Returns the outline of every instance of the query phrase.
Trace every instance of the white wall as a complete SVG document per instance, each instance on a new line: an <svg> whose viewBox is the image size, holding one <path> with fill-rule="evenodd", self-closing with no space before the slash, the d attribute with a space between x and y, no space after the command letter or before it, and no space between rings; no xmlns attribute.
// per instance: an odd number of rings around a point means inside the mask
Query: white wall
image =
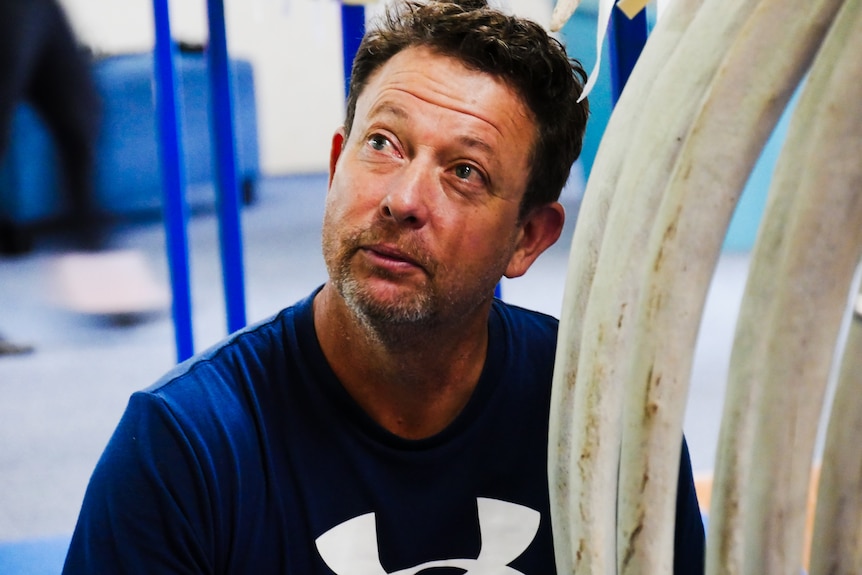
<svg viewBox="0 0 862 575"><path fill-rule="evenodd" d="M327 169L330 138L334 130L343 120L343 81L340 27L340 5L337 0L226 0L225 5L229 50L232 56L251 60L254 67L262 169L266 175L323 171ZM151 50L154 42L154 29L151 0L61 0L81 40L99 52L112 53ZM171 25L174 39L203 44L207 36L206 0L170 0ZM498 6L543 23L549 22L552 0L491 0ZM367 11L372 16L380 7L374 6Z"/></svg>

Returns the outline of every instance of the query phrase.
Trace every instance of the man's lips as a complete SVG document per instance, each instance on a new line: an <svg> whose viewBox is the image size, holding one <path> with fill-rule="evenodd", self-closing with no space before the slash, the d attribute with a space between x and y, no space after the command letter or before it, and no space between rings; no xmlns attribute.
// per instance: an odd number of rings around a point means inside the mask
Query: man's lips
<svg viewBox="0 0 862 575"><path fill-rule="evenodd" d="M394 246L382 244L361 247L360 249L377 265L388 269L397 270L403 270L424 267L415 259Z"/></svg>

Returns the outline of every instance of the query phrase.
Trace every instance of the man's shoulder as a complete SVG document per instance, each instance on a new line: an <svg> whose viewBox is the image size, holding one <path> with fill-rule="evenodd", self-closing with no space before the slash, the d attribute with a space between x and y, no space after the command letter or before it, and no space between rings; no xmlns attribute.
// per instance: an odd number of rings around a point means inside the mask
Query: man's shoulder
<svg viewBox="0 0 862 575"><path fill-rule="evenodd" d="M296 349L300 340L307 337L306 331L312 330L311 308L314 293L306 298L286 308L267 318L246 326L201 352L175 366L142 392L161 396L180 395L184 392L198 393L198 388L205 387L210 390L219 387L230 389L246 384L255 379L266 380L273 376L272 371L283 367L287 356L303 357Z"/></svg>
<svg viewBox="0 0 862 575"><path fill-rule="evenodd" d="M555 355L558 326L558 320L550 315L495 300L489 327L490 340L489 357L493 361L504 363L511 375L528 373L543 380L550 377Z"/></svg>
<svg viewBox="0 0 862 575"><path fill-rule="evenodd" d="M514 335L526 335L531 337L545 335L555 340L558 328L559 320L551 315L507 303L496 298L491 311L500 318L502 325Z"/></svg>

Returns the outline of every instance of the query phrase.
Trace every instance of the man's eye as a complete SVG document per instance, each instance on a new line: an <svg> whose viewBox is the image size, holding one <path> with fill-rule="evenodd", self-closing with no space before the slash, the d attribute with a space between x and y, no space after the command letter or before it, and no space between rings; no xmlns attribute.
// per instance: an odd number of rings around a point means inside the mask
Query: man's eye
<svg viewBox="0 0 862 575"><path fill-rule="evenodd" d="M458 178L464 179L468 179L477 172L472 166L468 165L460 165L455 168L455 173Z"/></svg>
<svg viewBox="0 0 862 575"><path fill-rule="evenodd" d="M368 140L369 145L374 149L378 151L384 150L387 146L388 142L387 138L380 135L372 135Z"/></svg>
<svg viewBox="0 0 862 575"><path fill-rule="evenodd" d="M475 166L468 164L463 164L455 167L454 170L454 174L458 179L470 182L473 184L480 184L486 182L485 174Z"/></svg>

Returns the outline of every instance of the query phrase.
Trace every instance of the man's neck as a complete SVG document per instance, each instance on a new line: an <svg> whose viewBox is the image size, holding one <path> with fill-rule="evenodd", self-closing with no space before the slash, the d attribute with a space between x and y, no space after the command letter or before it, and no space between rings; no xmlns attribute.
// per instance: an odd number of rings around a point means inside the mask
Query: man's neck
<svg viewBox="0 0 862 575"><path fill-rule="evenodd" d="M314 300L314 323L323 353L342 384L355 401L381 426L396 435L411 439L428 437L441 431L453 421L468 402L477 384L484 365L487 349L487 306L455 325L418 326L412 329L402 326L397 326L397 338L391 332L382 337L378 331L354 316L331 285L327 284Z"/></svg>

